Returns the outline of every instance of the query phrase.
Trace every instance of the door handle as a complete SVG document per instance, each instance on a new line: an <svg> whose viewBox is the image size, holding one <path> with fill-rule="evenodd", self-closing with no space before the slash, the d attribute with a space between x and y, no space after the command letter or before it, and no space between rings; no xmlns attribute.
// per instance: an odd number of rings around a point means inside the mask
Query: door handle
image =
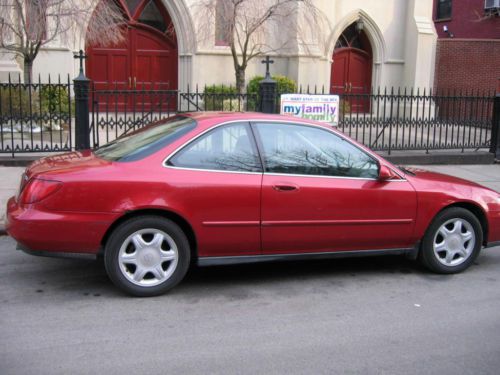
<svg viewBox="0 0 500 375"><path fill-rule="evenodd" d="M290 191L294 191L298 190L298 187L293 185L290 185L281 184L277 185L273 185L273 189L277 191L281 191L283 192Z"/></svg>
<svg viewBox="0 0 500 375"><path fill-rule="evenodd" d="M131 78L129 75L128 79L129 77L128 81L129 79L129 88L133 87L132 86L131 82Z"/></svg>
<svg viewBox="0 0 500 375"><path fill-rule="evenodd" d="M350 82L349 85L349 92L352 92L352 82Z"/></svg>
<svg viewBox="0 0 500 375"><path fill-rule="evenodd" d="M134 75L134 89L136 89L137 85L136 78Z"/></svg>

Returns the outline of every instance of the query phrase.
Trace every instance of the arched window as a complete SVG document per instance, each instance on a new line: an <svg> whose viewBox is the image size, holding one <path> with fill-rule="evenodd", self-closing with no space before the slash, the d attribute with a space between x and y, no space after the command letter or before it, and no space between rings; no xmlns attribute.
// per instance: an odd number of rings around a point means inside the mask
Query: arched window
<svg viewBox="0 0 500 375"><path fill-rule="evenodd" d="M365 51L371 54L371 48L370 44L366 35L363 30L358 30L355 22L346 28L337 41L335 47L336 50L342 48L354 48Z"/></svg>
<svg viewBox="0 0 500 375"><path fill-rule="evenodd" d="M215 17L215 46L228 46L230 41L231 31L232 33L231 10L231 4L226 0L216 0Z"/></svg>

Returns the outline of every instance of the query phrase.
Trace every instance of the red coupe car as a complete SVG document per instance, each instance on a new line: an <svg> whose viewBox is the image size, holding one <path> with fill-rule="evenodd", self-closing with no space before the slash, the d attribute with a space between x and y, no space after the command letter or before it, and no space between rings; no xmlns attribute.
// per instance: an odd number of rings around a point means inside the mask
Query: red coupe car
<svg viewBox="0 0 500 375"><path fill-rule="evenodd" d="M418 170L408 170L394 165L327 125L288 117L250 113L227 114L215 113L198 113L175 116L124 136L94 151L76 152L41 159L28 167L22 177L18 195L9 200L7 210L7 232L18 241L19 248L33 254L60 256L103 256L107 272L114 283L128 293L139 296L151 296L163 293L181 281L193 260L200 266L281 260L392 254L404 254L420 261L432 271L443 273L461 272L471 265L481 248L500 244L500 194L477 184L454 177Z"/></svg>

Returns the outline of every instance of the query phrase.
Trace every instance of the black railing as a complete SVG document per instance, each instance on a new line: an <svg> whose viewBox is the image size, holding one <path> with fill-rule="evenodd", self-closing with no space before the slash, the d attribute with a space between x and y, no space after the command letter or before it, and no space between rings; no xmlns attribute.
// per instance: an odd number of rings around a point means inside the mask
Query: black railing
<svg viewBox="0 0 500 375"><path fill-rule="evenodd" d="M90 125L91 141L92 147L97 147L113 140L121 135L134 131L146 125L169 117L177 113L178 97L177 91L156 89L148 90L143 87L139 89L129 90L125 90L116 88L111 90L99 90L93 87L90 94L91 106L91 120Z"/></svg>
<svg viewBox="0 0 500 375"><path fill-rule="evenodd" d="M236 88L221 86L205 86L201 92L197 84L193 90L188 84L186 91L179 94L180 98L180 102L179 111L232 111L241 112L258 111L258 95L249 93L237 93Z"/></svg>
<svg viewBox="0 0 500 375"><path fill-rule="evenodd" d="M70 151L73 145L72 130L74 107L74 102L71 96L72 88L69 76L65 82L59 76L55 83L50 79L44 84L39 77L37 82L27 83L20 83L20 77L16 77L16 82L9 76L8 82L0 83L0 153L9 154L13 157L17 153L50 152Z"/></svg>
<svg viewBox="0 0 500 375"><path fill-rule="evenodd" d="M457 149L463 152L467 149L490 148L494 97L494 92L464 92L456 91L436 92L432 90L383 88L365 93L340 93L339 116L337 128L349 136L375 150L391 152L397 150L434 150ZM226 111L257 111L260 99L256 93L252 95L231 93L224 93L222 86L219 93L195 90L180 94L181 99L188 104L183 107L189 111L215 110ZM319 95L329 94L323 87L299 85L298 94ZM275 112L280 113L280 100L279 95L275 98Z"/></svg>
<svg viewBox="0 0 500 375"><path fill-rule="evenodd" d="M376 89L368 93L352 92L340 94L339 113L337 128L349 136L377 151L420 150L424 151L453 149L457 150L498 149L496 127L500 126L494 116L495 93L421 90L420 89ZM178 112L207 111L258 111L260 100L258 93L240 94L231 88L223 87L196 88L180 91L141 86L135 89L123 89L116 85L110 89L100 89L91 83L88 97L90 146L96 147L153 122L167 118ZM11 81L0 84L0 153L13 155L23 153L68 151L74 149L75 119L73 85L68 77L65 83L59 77L57 82L49 81L23 84ZM329 94L326 88L300 86L296 92L311 95ZM273 105L279 113L280 97L276 95Z"/></svg>
<svg viewBox="0 0 500 375"><path fill-rule="evenodd" d="M426 90L400 89L385 89L367 94L345 94L340 96L340 117L338 128L344 133L375 150L390 152L394 150L423 150L427 152L431 150L460 149L458 150L489 148L491 143L492 118L494 101L494 93L450 92L435 92Z"/></svg>

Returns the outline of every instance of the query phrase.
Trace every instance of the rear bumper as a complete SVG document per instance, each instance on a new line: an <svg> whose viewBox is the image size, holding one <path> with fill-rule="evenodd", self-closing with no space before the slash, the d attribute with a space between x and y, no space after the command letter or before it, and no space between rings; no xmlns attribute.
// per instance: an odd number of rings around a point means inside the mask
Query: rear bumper
<svg viewBox="0 0 500 375"><path fill-rule="evenodd" d="M97 260L97 254L87 253L60 252L48 251L34 251L23 246L22 244L18 243L17 246L17 250L20 250L30 255L45 257L62 258L72 259L76 259Z"/></svg>
<svg viewBox="0 0 500 375"><path fill-rule="evenodd" d="M48 254L97 254L100 250L102 240L107 230L119 214L95 213L67 212L52 212L46 211L36 205L28 205L24 207L18 204L13 196L7 203L6 228L7 233L17 241L20 248L24 250L28 249L32 253L38 252Z"/></svg>

